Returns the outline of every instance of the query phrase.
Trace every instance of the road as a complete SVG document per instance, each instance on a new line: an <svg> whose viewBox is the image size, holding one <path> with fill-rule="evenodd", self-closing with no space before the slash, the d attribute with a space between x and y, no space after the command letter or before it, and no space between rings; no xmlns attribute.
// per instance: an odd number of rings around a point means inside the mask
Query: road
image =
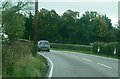
<svg viewBox="0 0 120 79"><path fill-rule="evenodd" d="M45 56L47 57L52 61L53 65L53 70L52 77L118 77L118 60L116 59L109 58L103 57L92 55L85 54L73 52L61 51L50 50L52 51L50 52L38 52L41 53Z"/></svg>

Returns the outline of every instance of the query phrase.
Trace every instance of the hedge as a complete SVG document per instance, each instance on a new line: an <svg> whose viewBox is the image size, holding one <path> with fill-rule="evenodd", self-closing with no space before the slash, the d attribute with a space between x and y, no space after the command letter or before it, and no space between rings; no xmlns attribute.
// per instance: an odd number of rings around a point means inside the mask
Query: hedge
<svg viewBox="0 0 120 79"><path fill-rule="evenodd" d="M50 43L51 48L62 49L74 50L81 51L94 52L92 53L97 54L107 56L112 56L113 58L113 56L118 58L119 57L120 59L120 44L117 42L106 43L104 42L97 42L93 43L93 45L82 45L68 44L64 44L54 43ZM98 53L98 49L99 47L99 51ZM115 51L116 49L116 53L115 55Z"/></svg>
<svg viewBox="0 0 120 79"><path fill-rule="evenodd" d="M116 42L107 43L101 42L95 42L92 48L93 52L99 54L111 56L115 56L113 55L118 56L118 43ZM98 50L99 48L99 52ZM116 54L115 52L116 50Z"/></svg>
<svg viewBox="0 0 120 79"><path fill-rule="evenodd" d="M81 45L69 44L64 44L54 43L50 43L51 48L62 49L74 50L83 51L92 51L91 48L92 50L92 46L85 45Z"/></svg>

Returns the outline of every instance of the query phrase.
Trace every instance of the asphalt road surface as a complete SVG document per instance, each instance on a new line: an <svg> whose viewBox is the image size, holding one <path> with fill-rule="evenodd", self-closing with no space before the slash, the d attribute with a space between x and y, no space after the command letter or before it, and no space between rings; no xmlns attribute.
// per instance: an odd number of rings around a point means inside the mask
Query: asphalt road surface
<svg viewBox="0 0 120 79"><path fill-rule="evenodd" d="M45 56L49 58L52 62L53 64L53 68L52 77L118 77L118 60L116 59L109 58L103 57L92 55L85 54L73 52L61 51L50 50L52 51L50 52L38 52L41 53Z"/></svg>

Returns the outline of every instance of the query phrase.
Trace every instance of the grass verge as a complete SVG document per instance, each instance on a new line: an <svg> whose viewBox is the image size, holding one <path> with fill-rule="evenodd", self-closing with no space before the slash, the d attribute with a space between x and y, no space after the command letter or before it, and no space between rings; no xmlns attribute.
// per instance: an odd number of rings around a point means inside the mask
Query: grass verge
<svg viewBox="0 0 120 79"><path fill-rule="evenodd" d="M32 48L33 44L30 42L24 42L18 41L16 42L15 42L9 45L7 44L3 44L2 51L2 76L5 77L45 77L45 76L47 72L48 67L47 60L41 56L39 55L33 56L32 52Z"/></svg>

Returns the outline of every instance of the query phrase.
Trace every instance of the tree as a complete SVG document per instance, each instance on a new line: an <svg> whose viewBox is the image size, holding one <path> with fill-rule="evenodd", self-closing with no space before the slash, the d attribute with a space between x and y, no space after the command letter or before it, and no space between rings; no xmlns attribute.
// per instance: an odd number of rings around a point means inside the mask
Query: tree
<svg viewBox="0 0 120 79"><path fill-rule="evenodd" d="M52 10L50 11L46 9L42 8L39 13L39 21L38 25L39 23L38 30L38 40L43 39L45 39L51 42L58 42L59 35L57 30L59 25L58 26L59 20L59 15L54 11L56 10ZM40 39L39 37L40 34Z"/></svg>
<svg viewBox="0 0 120 79"><path fill-rule="evenodd" d="M95 32L94 35L95 41L99 41L108 42L115 41L115 37L116 39L115 34L115 30L113 26L112 28L112 24L110 19L107 19L109 18L105 15L100 15L95 19L94 23L94 27L93 32Z"/></svg>
<svg viewBox="0 0 120 79"><path fill-rule="evenodd" d="M17 39L22 37L24 29L24 18L23 14L20 13L20 9L21 11L22 9L26 4L27 3L18 2L17 5L13 5L13 4L9 2L5 2L4 4L3 2L3 8L2 15L3 13L2 18L2 27L4 31L5 34L7 34L10 41L13 41Z"/></svg>
<svg viewBox="0 0 120 79"><path fill-rule="evenodd" d="M61 27L59 27L60 29L59 28L60 36L61 34L62 38L65 38L61 41L64 41L66 38L66 41L64 42L69 43L74 43L76 42L72 40L76 40L77 35L76 37L77 31L77 27L76 23L77 25L77 20L79 16L79 12L70 10L67 10L66 13L65 11L61 17L62 21L61 22Z"/></svg>
<svg viewBox="0 0 120 79"><path fill-rule="evenodd" d="M106 41L106 37L109 33L108 30L106 22L105 24L105 19L100 16L99 16L95 19L97 20L93 23L96 23L94 26L93 32L94 30L94 35L95 41Z"/></svg>
<svg viewBox="0 0 120 79"><path fill-rule="evenodd" d="M119 43L120 41L120 21L119 19L117 27L118 31L117 37L119 38L117 39Z"/></svg>
<svg viewBox="0 0 120 79"><path fill-rule="evenodd" d="M79 38L82 44L90 44L88 43L94 42L93 33L93 31L92 31L94 27L94 21L95 19L98 15L98 13L93 11L88 12L90 11L86 11L85 14L81 15L83 16L78 20L78 25L80 29L79 34Z"/></svg>
<svg viewBox="0 0 120 79"><path fill-rule="evenodd" d="M25 28L23 37L24 39L33 40L35 38L33 37L34 31L34 17L31 12L29 12L29 16L27 18L26 16L25 24Z"/></svg>
<svg viewBox="0 0 120 79"><path fill-rule="evenodd" d="M81 36L80 40L83 41L84 44L88 44L92 42L99 41L101 41L108 42L113 40L109 38L113 38L114 36L113 32L110 30L113 30L111 21L106 15L102 15L96 12L90 11L92 12L87 11L87 13L86 11L84 15L83 13L83 15L79 20L78 24L80 29L80 38ZM111 33L113 36L110 36Z"/></svg>

